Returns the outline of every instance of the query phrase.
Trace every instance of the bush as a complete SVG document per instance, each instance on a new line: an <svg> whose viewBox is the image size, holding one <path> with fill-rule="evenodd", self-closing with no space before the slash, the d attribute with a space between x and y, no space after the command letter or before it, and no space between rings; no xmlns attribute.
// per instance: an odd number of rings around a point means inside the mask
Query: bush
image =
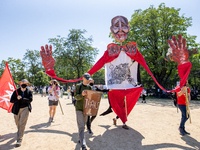
<svg viewBox="0 0 200 150"><path fill-rule="evenodd" d="M103 94L104 99L105 98L108 98L108 94Z"/></svg>

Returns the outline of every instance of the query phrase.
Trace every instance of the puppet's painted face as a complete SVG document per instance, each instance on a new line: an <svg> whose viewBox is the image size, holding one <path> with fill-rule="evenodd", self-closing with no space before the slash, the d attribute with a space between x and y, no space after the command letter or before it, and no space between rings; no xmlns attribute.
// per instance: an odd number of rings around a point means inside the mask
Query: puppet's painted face
<svg viewBox="0 0 200 150"><path fill-rule="evenodd" d="M130 25L129 27L128 22L127 18L126 18L122 16L117 16L113 18L111 22L112 25L111 25L110 29L116 41L121 42L123 42L127 37L128 33L130 29Z"/></svg>

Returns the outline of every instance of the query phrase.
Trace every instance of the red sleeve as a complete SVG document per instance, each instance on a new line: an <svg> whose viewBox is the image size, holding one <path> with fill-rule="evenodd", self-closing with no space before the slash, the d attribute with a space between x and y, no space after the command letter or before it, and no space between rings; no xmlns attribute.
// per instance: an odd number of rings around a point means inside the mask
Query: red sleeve
<svg viewBox="0 0 200 150"><path fill-rule="evenodd" d="M175 92L177 93L181 91L180 85L178 88L175 88Z"/></svg>
<svg viewBox="0 0 200 150"><path fill-rule="evenodd" d="M127 55L132 59L136 61L145 68L148 73L149 73L156 83L160 88L168 93L175 91L177 90L175 89L171 91L168 91L161 86L157 81L156 79L151 72L147 65L145 60L142 55L138 50L137 48L137 51L135 55L133 56L132 56L128 54ZM190 62L180 65L178 65L178 69L179 75L181 79L180 83L180 87L184 87L183 86L186 82L186 81L191 69L191 65L192 66Z"/></svg>
<svg viewBox="0 0 200 150"><path fill-rule="evenodd" d="M94 74L96 72L100 69L107 63L111 62L112 61L116 58L118 57L118 55L114 57L110 57L108 54L108 53L107 49L104 53L104 54L97 62L88 72L90 75ZM60 78L57 77L55 73L55 70L49 70L51 71L46 71L46 75L47 74L53 78L54 78L64 83L69 82L76 82L83 79L82 78L82 77L78 79L71 80L67 80Z"/></svg>
<svg viewBox="0 0 200 150"><path fill-rule="evenodd" d="M191 88L187 87L188 91L188 93L190 93L190 89Z"/></svg>
<svg viewBox="0 0 200 150"><path fill-rule="evenodd" d="M105 64L110 62L114 60L114 59L118 57L118 55L115 57L110 57L108 54L108 52L107 49L104 53L104 54L97 62L88 72L90 75L94 74L96 72L104 66Z"/></svg>

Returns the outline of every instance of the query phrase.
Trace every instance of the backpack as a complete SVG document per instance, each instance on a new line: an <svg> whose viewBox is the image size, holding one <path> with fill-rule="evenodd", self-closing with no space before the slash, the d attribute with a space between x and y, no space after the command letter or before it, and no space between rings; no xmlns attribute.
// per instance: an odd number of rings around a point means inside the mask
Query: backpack
<svg viewBox="0 0 200 150"><path fill-rule="evenodd" d="M79 86L79 95L81 93L81 89L82 83L80 83ZM74 97L72 98L73 102L73 103L75 107L76 99ZM75 89L73 92L75 93Z"/></svg>
<svg viewBox="0 0 200 150"><path fill-rule="evenodd" d="M81 94L81 90L82 84L81 82L79 85L79 94ZM89 86L90 88L90 85Z"/></svg>
<svg viewBox="0 0 200 150"><path fill-rule="evenodd" d="M79 94L81 94L81 90L82 84L81 82L79 85Z"/></svg>

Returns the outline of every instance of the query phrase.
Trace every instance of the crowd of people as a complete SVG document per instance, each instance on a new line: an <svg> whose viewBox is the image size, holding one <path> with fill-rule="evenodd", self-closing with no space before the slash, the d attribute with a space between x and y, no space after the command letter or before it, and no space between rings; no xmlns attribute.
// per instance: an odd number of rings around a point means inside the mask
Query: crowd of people
<svg viewBox="0 0 200 150"><path fill-rule="evenodd" d="M72 103L74 104L76 112L76 117L78 129L79 142L83 150L86 150L86 143L84 134L85 126L87 124L87 129L89 133L92 133L91 126L92 121L97 117L95 116L89 116L83 113L84 109L84 97L86 96L86 92L83 90L93 90L91 89L98 91L107 92L110 90L102 90L98 88L93 88L94 81L88 73L83 74L83 82L77 84L73 84L74 90L70 87L68 87L68 91L72 98ZM28 80L24 79L17 83L21 86L17 90L13 92L10 102L14 104L12 110L17 128L17 140L16 145L17 147L21 146L22 141L25 128L28 119L29 113L31 110L31 103L33 100L33 92L31 91L29 86L31 85ZM185 124L189 117L187 113L186 108L188 106L191 99L190 94L190 90L187 83L183 88L179 89L175 92L178 106L182 114L181 122L179 127L180 135L191 134L185 130ZM49 123L53 123L56 111L56 107L58 106L59 99L61 96L61 90L59 86L59 82L53 78L50 82L49 80L50 85L47 90L49 103ZM100 115L105 115L113 111L111 105L108 110ZM146 92L147 91L143 90L142 95L143 99L142 102L146 103L145 98ZM116 116L113 120L113 124L116 125L116 120L120 117ZM187 100L185 95L187 89L188 102ZM44 92L46 95L46 90L42 90L42 94ZM68 94L68 99L70 97Z"/></svg>

